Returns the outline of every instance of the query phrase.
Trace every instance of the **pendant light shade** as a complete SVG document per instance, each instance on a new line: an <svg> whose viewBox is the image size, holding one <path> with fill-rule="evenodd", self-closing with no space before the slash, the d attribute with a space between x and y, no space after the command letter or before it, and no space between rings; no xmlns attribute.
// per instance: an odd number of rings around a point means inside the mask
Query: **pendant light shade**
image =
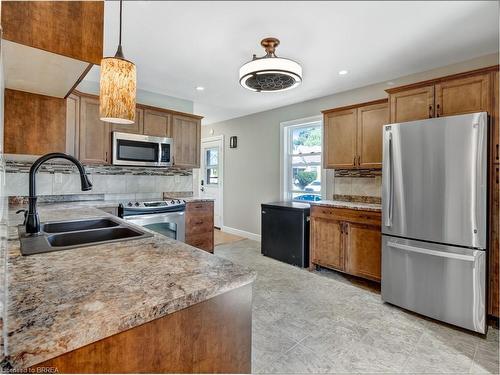
<svg viewBox="0 0 500 375"><path fill-rule="evenodd" d="M302 81L302 69L301 65L294 61L289 59L277 57L275 54L275 49L280 43L278 39L274 38L266 38L261 41L261 45L265 48L266 52L265 56L258 58L254 55L253 60L243 65L240 69L240 84L245 88L253 91L262 92L269 92L284 91L298 86Z"/></svg>
<svg viewBox="0 0 500 375"><path fill-rule="evenodd" d="M101 60L100 83L100 119L103 121L120 124L133 124L135 119L136 97L136 65L125 59L123 55L121 43L122 25L122 0L120 0L120 24L119 43L117 51L114 57L106 57Z"/></svg>

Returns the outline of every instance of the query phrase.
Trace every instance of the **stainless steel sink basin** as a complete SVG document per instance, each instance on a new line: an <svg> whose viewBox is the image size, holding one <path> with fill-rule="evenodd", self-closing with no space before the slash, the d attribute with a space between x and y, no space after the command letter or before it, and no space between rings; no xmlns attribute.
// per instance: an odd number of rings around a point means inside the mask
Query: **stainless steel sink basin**
<svg viewBox="0 0 500 375"><path fill-rule="evenodd" d="M53 233L70 232L86 230L103 228L116 227L121 224L108 218L97 218L99 219L81 220L47 223L41 225L41 230L46 233Z"/></svg>
<svg viewBox="0 0 500 375"><path fill-rule="evenodd" d="M21 249L22 255L30 255L48 252L70 249L87 246L92 246L121 241L151 237L152 234L144 231L139 228L112 217L102 217L89 219L42 223L40 233L36 235L27 234L24 229L24 226L19 226Z"/></svg>

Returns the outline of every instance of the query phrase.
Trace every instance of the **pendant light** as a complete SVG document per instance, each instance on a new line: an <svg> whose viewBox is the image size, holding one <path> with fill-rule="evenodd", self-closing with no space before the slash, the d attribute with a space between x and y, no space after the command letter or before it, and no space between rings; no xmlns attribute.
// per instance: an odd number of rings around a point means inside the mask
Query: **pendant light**
<svg viewBox="0 0 500 375"><path fill-rule="evenodd" d="M100 83L100 119L103 121L120 124L133 124L135 119L136 95L136 68L135 64L125 59L122 50L121 40L122 38L122 0L120 0L119 42L117 51L114 57L106 57L101 60Z"/></svg>
<svg viewBox="0 0 500 375"><path fill-rule="evenodd" d="M254 54L253 60L243 65L240 69L240 84L245 88L253 91L262 92L269 92L284 91L298 86L302 81L302 69L301 65L294 61L289 59L277 57L275 53L275 48L281 43L278 39L270 37L262 40L261 44L264 48L266 52L265 56L258 58Z"/></svg>

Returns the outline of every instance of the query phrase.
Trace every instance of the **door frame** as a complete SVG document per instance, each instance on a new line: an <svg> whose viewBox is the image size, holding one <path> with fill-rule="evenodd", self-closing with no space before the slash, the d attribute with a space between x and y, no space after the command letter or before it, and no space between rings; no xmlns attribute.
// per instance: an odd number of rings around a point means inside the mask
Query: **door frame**
<svg viewBox="0 0 500 375"><path fill-rule="evenodd" d="M203 143L206 142L220 141L219 169L219 181L220 179L219 187L220 191L219 195L221 198L219 202L220 212L220 229L224 228L224 168L225 140L224 135L218 135L216 136L212 136L201 139L201 144L200 151L203 149ZM201 179L205 179L204 172L204 164L203 160L205 156L203 152L200 152L201 156L200 159L200 171L198 181L198 188L200 188Z"/></svg>

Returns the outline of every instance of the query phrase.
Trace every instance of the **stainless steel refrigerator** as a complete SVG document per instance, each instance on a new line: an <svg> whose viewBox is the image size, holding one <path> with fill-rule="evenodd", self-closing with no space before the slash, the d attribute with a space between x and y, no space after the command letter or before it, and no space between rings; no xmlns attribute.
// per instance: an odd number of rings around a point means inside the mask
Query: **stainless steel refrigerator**
<svg viewBox="0 0 500 375"><path fill-rule="evenodd" d="M382 249L382 300L445 322L482 333L486 332L487 198L487 152L488 138L487 115L485 112L386 125L383 130Z"/></svg>

